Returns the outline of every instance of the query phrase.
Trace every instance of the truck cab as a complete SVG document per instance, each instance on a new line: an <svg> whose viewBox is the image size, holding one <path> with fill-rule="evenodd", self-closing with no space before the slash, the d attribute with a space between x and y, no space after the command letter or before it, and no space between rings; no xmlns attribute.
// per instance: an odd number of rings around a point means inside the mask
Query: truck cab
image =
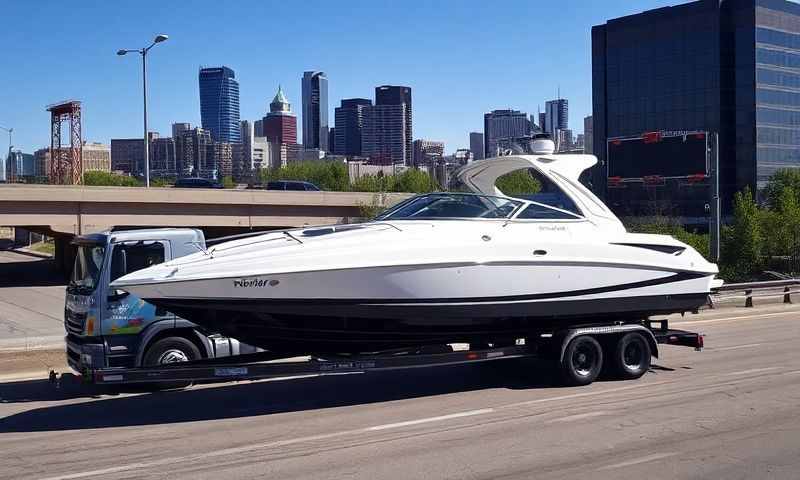
<svg viewBox="0 0 800 480"><path fill-rule="evenodd" d="M76 248L75 264L67 288L64 313L66 334L67 359L70 367L79 373L98 368L127 368L155 365L256 352L255 348L232 339L206 331L192 323L126 292L109 288L110 282L128 273L205 249L205 239L201 230L187 228L166 228L124 231L112 231L75 237L72 243Z"/></svg>

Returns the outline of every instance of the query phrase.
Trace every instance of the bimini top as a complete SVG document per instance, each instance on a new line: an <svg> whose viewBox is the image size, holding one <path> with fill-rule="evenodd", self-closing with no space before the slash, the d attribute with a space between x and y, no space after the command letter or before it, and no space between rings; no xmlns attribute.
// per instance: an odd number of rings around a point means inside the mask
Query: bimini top
<svg viewBox="0 0 800 480"><path fill-rule="evenodd" d="M580 209L585 217L593 222L624 231L624 226L608 207L590 191L580 183L579 178L582 172L596 164L598 160L592 155L563 155L550 154L546 155L515 155L492 158L474 162L464 167L457 172L458 179L472 191L479 194L515 198L503 193L495 184L499 177L516 170L533 168L563 191Z"/></svg>

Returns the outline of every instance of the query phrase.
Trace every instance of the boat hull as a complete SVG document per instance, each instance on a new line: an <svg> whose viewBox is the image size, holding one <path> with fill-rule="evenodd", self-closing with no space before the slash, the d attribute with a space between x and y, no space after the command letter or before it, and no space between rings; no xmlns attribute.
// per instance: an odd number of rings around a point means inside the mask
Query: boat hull
<svg viewBox="0 0 800 480"><path fill-rule="evenodd" d="M492 343L510 340L550 329L589 325L639 321L651 315L691 311L707 303L707 293L673 295L623 296L577 300L528 300L476 299L455 302L432 299L424 301L386 303L366 300L302 299L291 300L235 299L202 300L153 298L147 300L206 328L271 351L346 353L369 352L429 344L454 343Z"/></svg>

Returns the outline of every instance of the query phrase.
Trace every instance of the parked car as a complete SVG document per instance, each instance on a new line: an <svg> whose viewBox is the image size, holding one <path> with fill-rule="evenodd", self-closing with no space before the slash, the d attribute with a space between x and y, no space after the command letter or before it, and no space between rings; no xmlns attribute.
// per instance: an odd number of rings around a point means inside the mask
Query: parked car
<svg viewBox="0 0 800 480"><path fill-rule="evenodd" d="M321 191L321 189L315 185L309 182L304 181L284 180L279 181L271 181L267 183L266 188L268 190L276 190L299 191Z"/></svg>
<svg viewBox="0 0 800 480"><path fill-rule="evenodd" d="M180 178L175 182L174 187L179 188L223 188L222 184L213 180L204 178Z"/></svg>

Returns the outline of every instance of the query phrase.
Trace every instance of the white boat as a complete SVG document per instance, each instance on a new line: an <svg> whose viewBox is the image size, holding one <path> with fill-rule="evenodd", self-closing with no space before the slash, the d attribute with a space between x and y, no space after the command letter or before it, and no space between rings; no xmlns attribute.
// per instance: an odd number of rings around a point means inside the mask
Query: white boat
<svg viewBox="0 0 800 480"><path fill-rule="evenodd" d="M473 162L457 174L469 193L445 192L419 195L396 205L369 223L312 227L273 232L223 243L192 255L126 275L112 284L207 328L269 350L295 352L364 352L427 344L466 342L498 343L555 327L608 324L612 322L640 322L650 315L691 311L705 304L718 270L693 248L668 236L628 233L615 215L577 179L582 172L596 163L595 156L541 154L508 156ZM546 183L548 193L528 199L507 196L494 185L499 176L526 168Z"/></svg>

